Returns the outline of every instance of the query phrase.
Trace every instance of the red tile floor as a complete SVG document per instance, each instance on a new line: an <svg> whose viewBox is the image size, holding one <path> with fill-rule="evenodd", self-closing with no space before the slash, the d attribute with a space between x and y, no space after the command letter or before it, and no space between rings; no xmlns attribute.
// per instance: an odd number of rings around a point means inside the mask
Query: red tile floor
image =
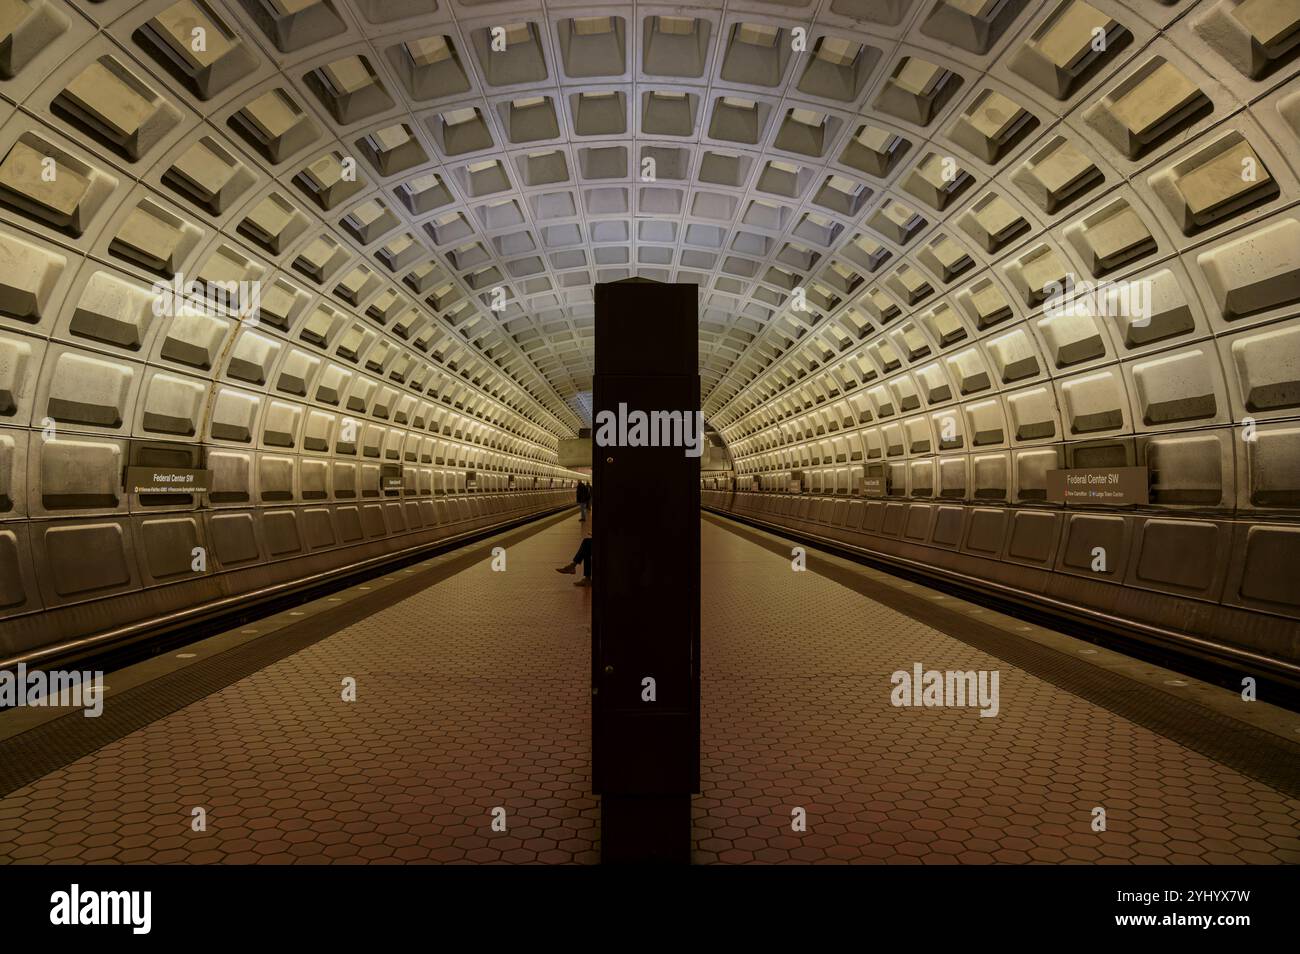
<svg viewBox="0 0 1300 954"><path fill-rule="evenodd" d="M598 859L598 801L590 794L588 676L590 594L552 571L576 549L581 527L573 516L509 546L507 572L492 572L488 542L478 563L0 798L0 863L109 862L347 863L593 862ZM792 570L789 558L706 521L703 528L703 793L695 799L696 862L1300 862L1300 802L824 577ZM889 674L916 662L933 669L1000 670L1000 713L984 719L973 709L891 707ZM341 701L341 679L357 679L357 701ZM1106 808L1107 831L1092 831L1093 808ZM191 830L195 807L206 809L206 832ZM807 831L792 831L793 810L806 811ZM506 832L491 828L495 808L505 808Z"/></svg>
<svg viewBox="0 0 1300 954"><path fill-rule="evenodd" d="M507 548L506 572L491 570L491 542L478 545L484 558L469 568L0 799L0 862L229 862L233 863L596 862L599 810L590 790L588 678L590 593L552 571L571 557L580 533L576 515ZM191 831L194 807L206 810L207 832ZM356 678L356 702L342 701L342 679ZM495 808L505 808L506 832L491 830Z"/></svg>
<svg viewBox="0 0 1300 954"><path fill-rule="evenodd" d="M695 862L948 863L1108 862L1159 863L1300 862L1300 802L812 571L795 572L789 552L776 553L705 521L703 539L702 794L695 799ZM893 707L890 674L917 664L936 670L999 670L999 715L982 719L977 709ZM1093 809L1105 809L1106 831L1093 831ZM792 831L794 809L806 812L806 832ZM911 586L949 604L969 605ZM989 611L969 607L984 620Z"/></svg>

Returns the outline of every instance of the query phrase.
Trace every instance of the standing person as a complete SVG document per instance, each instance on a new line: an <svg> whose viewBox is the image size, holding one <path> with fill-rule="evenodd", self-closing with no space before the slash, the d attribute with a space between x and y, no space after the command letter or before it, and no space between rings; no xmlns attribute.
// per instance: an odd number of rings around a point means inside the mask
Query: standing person
<svg viewBox="0 0 1300 954"><path fill-rule="evenodd" d="M580 509L580 522L585 522L588 514L591 494L589 485L585 481L578 484L576 492L576 499Z"/></svg>

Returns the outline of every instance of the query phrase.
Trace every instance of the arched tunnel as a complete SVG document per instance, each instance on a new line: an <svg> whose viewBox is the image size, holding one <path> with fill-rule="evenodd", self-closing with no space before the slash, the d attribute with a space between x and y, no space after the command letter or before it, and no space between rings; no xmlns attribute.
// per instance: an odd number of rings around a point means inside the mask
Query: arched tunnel
<svg viewBox="0 0 1300 954"><path fill-rule="evenodd" d="M1134 864L1289 865L1300 855L1300 3L1280 0L608 0L0 0L0 864L267 864L677 861L699 864L916 863L957 867ZM650 439L603 439L600 415L643 401Z"/></svg>

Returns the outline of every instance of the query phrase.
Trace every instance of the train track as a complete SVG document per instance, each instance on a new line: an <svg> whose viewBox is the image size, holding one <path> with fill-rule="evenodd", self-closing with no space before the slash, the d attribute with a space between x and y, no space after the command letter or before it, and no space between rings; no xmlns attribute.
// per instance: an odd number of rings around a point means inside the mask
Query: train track
<svg viewBox="0 0 1300 954"><path fill-rule="evenodd" d="M907 558L886 554L746 515L737 514L705 505L703 512L800 543L810 544L823 551L954 596L1004 614L1065 633L1136 658L1142 659L1240 693L1243 671L1257 677L1260 689L1271 703L1300 712L1300 666L1177 631L1135 621L947 569L929 566Z"/></svg>
<svg viewBox="0 0 1300 954"><path fill-rule="evenodd" d="M301 578L243 593L182 611L144 620L0 661L0 670L12 669L22 662L30 669L60 669L91 666L106 672L112 671L320 598L377 577L479 541L571 510L573 505L564 505L375 557Z"/></svg>

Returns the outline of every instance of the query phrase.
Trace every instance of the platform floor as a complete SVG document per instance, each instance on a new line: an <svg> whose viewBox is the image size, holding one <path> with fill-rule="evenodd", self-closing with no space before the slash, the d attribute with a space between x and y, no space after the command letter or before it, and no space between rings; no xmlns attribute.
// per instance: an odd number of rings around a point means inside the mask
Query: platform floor
<svg viewBox="0 0 1300 954"><path fill-rule="evenodd" d="M791 542L767 535L731 532L706 518L704 540L702 795L696 801L696 862L871 862L940 864L1005 862L1256 863L1300 862L1300 802L1113 711L1120 707L1157 724L1205 726L1219 747L1240 752L1264 741L1258 732L1169 692L1180 691L1092 668L1115 655L893 577L808 553L808 571L793 571ZM891 673L912 670L916 662L928 670L999 670L999 715L981 718L976 708L896 707L891 704ZM1241 703L1233 693L1200 685L1219 705ZM1074 685L1111 703L1108 709L1048 680ZM793 809L806 810L807 832L792 832ZM1106 831L1093 831L1094 808L1105 809ZM1044 676L999 658L1012 655ZM1052 645L1025 643L1041 633ZM832 569L855 590L827 577ZM1155 668L1123 664L1140 675ZM996 656L971 643L998 648ZM1279 738L1282 751L1298 747Z"/></svg>
<svg viewBox="0 0 1300 954"><path fill-rule="evenodd" d="M0 861L206 863L593 862L597 860L598 802L590 792L589 702L590 593L552 571L571 557L581 536L576 513L506 548L506 571L492 571L493 539L476 545L470 566L0 799ZM329 628L329 621L311 622L318 605L284 613L258 625L264 632L298 611L308 617L297 626ZM342 591L335 600L367 598L391 578ZM206 809L207 832L192 831L193 808ZM343 702L343 678L356 679L356 702ZM493 832L495 807L505 809L506 832ZM128 701L108 693L104 716Z"/></svg>
<svg viewBox="0 0 1300 954"><path fill-rule="evenodd" d="M703 528L703 793L694 800L696 862L959 863L1009 862L1268 863L1300 861L1300 807L1287 772L1273 780L1265 756L1296 746L1223 715L1225 691L1193 684L1166 688L1130 678L1108 654L920 587L811 556L808 572L793 571L789 543L706 518ZM506 541L507 571L491 570L491 539L459 557L431 561L247 627L240 644L173 653L172 672L112 674L104 722L116 712L123 735L0 797L0 863L116 862L283 863L595 862L598 858L598 802L590 793L588 674L590 594L552 571L576 549L582 528L573 514ZM999 671L999 715L982 719L975 708L893 707L889 674L916 664L928 669ZM227 664L229 684L184 701L224 663L276 640L302 647L245 674ZM87 731L78 712L25 733L27 744ZM357 679L357 701L340 699L345 677ZM0 743L0 758L14 757L21 735ZM506 832L491 829L495 808L505 808ZM206 812L206 831L192 830L195 807ZM1106 831L1092 830L1097 807L1106 809ZM796 809L806 813L806 831L791 830Z"/></svg>

